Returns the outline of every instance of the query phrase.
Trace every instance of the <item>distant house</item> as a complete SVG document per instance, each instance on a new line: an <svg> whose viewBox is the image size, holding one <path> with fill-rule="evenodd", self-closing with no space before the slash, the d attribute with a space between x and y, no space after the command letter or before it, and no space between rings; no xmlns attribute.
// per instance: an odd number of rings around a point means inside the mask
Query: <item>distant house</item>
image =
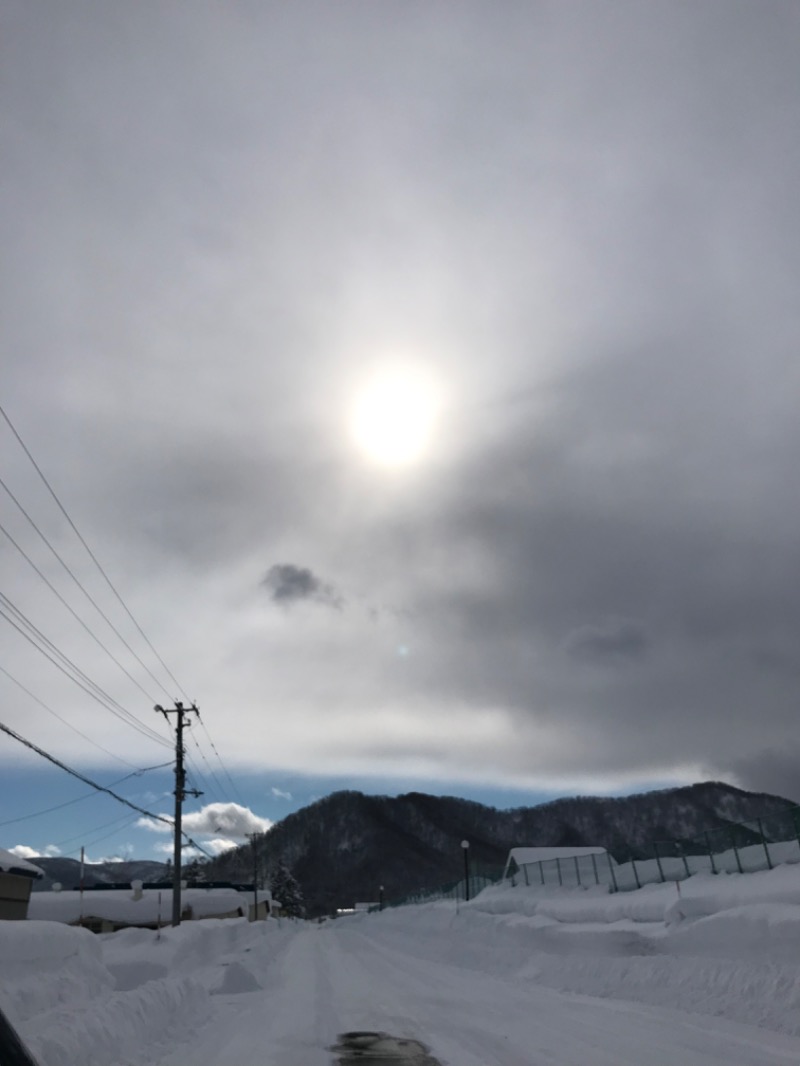
<svg viewBox="0 0 800 1066"><path fill-rule="evenodd" d="M4 849L0 848L0 920L24 920L28 915L29 900L33 880L45 877L44 873L40 868Z"/></svg>
<svg viewBox="0 0 800 1066"><path fill-rule="evenodd" d="M132 927L156 929L170 925L172 912L172 887L133 887L105 889L36 892L31 898L28 914L30 919L56 921L87 928L94 932L104 933ZM182 921L216 918L247 918L251 921L266 918L271 912L271 896L268 890L243 891L234 886L224 887L216 885L203 888L196 887L183 889L181 893Z"/></svg>
<svg viewBox="0 0 800 1066"><path fill-rule="evenodd" d="M503 874L503 879L511 879L514 884L518 879L525 884L558 884L566 887L608 883L612 880L610 869L613 861L604 847L590 846L586 847L514 847L509 852Z"/></svg>

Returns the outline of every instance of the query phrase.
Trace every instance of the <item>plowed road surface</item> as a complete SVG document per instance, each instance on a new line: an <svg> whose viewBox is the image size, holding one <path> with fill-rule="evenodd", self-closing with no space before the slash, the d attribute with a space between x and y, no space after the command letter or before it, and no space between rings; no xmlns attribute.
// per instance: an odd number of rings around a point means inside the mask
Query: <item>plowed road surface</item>
<svg viewBox="0 0 800 1066"><path fill-rule="evenodd" d="M340 1033L351 1030L377 1030L421 1041L443 1066L725 1066L799 1066L800 1038L714 1017L620 1001L559 993L532 984L426 959L405 950L397 935L381 930L381 922L344 920L319 926L298 927L296 935L283 939L269 958L257 958L258 948L240 957L258 976L260 989L213 996L213 1017L190 1039L158 1061L161 1066L319 1066L336 1061L330 1049Z"/></svg>

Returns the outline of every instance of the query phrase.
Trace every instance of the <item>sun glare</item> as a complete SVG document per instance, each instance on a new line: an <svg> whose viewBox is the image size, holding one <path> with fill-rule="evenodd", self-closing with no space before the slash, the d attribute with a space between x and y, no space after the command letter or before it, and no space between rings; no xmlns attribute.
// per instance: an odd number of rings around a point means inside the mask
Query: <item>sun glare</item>
<svg viewBox="0 0 800 1066"><path fill-rule="evenodd" d="M440 405L436 387L426 374L405 369L385 371L375 375L357 392L352 411L351 430L353 440L372 462L387 466L403 466L419 461L430 447Z"/></svg>

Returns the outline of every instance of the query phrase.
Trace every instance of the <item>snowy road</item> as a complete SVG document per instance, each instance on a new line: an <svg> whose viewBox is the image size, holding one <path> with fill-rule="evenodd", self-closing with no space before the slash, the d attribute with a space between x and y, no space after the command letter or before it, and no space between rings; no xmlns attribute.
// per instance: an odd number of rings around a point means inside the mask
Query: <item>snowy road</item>
<svg viewBox="0 0 800 1066"><path fill-rule="evenodd" d="M335 1066L333 1047L345 1032L380 1032L424 1046L440 1066L796 1066L800 1063L800 866L729 878L699 877L681 891L667 885L621 896L580 892L548 893L497 885L464 907L445 901L317 924L286 921L207 920L160 931L133 928L103 936L51 922L0 922L0 1005L42 1066Z"/></svg>
<svg viewBox="0 0 800 1066"><path fill-rule="evenodd" d="M704 1015L550 991L529 983L423 959L406 952L395 932L383 929L381 921L345 922L303 927L276 946L265 940L244 957L248 973L256 974L261 989L213 997L213 1014L194 1036L157 1061L162 1066L303 1066L333 1063L331 1048L340 1033L351 1030L378 1030L421 1041L444 1066L734 1066L797 1065L800 1061L800 1038Z"/></svg>

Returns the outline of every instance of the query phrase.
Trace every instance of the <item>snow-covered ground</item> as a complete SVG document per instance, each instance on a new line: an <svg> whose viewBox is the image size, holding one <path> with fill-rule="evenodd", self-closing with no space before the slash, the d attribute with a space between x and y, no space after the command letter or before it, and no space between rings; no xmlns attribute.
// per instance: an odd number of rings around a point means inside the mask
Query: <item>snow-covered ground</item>
<svg viewBox="0 0 800 1066"><path fill-rule="evenodd" d="M206 920L163 931L129 930L102 936L48 922L0 922L0 1004L43 1066L310 1066L333 1063L336 1037L349 1030L377 1030L422 1042L443 1066L756 1066L800 1064L800 867L788 866L749 875L700 875L680 884L652 886L628 894L499 886L460 906L448 901L323 922Z"/></svg>

